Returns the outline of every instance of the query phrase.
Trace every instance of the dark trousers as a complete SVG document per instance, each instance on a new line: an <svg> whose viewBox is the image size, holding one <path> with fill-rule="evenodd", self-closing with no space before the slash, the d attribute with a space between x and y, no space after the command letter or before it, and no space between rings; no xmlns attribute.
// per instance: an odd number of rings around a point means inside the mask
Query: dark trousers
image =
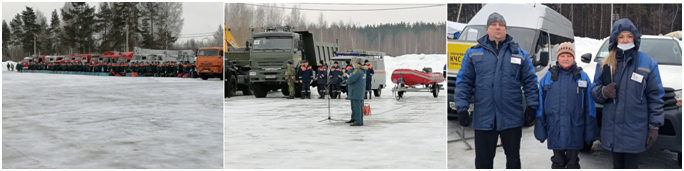
<svg viewBox="0 0 684 171"><path fill-rule="evenodd" d="M506 169L521 169L520 154L519 152L520 148L520 144L522 133L521 127L513 128L508 129L500 131L496 131L496 126L493 130L489 130L485 131L475 130L475 148L476 152L475 163L476 169L493 169L493 161L496 153L497 143L498 137L502 138L501 139L505 154L507 159L506 164Z"/></svg>
<svg viewBox="0 0 684 171"><path fill-rule="evenodd" d="M324 96L326 92L325 93L326 89L326 84L318 84L317 89L320 93L322 97L323 96Z"/></svg>
<svg viewBox="0 0 684 171"><path fill-rule="evenodd" d="M580 169L578 154L579 156L579 150L553 150L554 156L551 157L552 165L552 169Z"/></svg>
<svg viewBox="0 0 684 171"><path fill-rule="evenodd" d="M302 80L301 87L302 92L304 92L306 90L310 90L310 80Z"/></svg>
<svg viewBox="0 0 684 171"><path fill-rule="evenodd" d="M640 153L624 153L612 152L614 169L638 169L638 165L640 157Z"/></svg>
<svg viewBox="0 0 684 171"><path fill-rule="evenodd" d="M353 121L354 119L354 124L363 124L363 100L355 100L351 99L350 102L351 100L352 117L351 117Z"/></svg>

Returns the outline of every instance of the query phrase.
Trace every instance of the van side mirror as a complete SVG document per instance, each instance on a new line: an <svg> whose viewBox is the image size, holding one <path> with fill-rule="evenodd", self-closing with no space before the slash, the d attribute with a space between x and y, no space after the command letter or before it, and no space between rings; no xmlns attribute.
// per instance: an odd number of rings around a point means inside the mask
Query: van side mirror
<svg viewBox="0 0 684 171"><path fill-rule="evenodd" d="M591 53L586 53L582 55L581 56L581 61L585 63L589 63L591 61L592 55Z"/></svg>
<svg viewBox="0 0 684 171"><path fill-rule="evenodd" d="M540 57L539 61L535 63L535 66L548 66L549 60L549 52L547 51L541 51L539 57Z"/></svg>

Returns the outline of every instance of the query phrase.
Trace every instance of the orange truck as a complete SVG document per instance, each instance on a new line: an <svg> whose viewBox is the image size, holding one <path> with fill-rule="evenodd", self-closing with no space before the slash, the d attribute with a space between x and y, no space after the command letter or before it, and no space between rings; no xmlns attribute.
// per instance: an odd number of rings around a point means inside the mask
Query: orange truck
<svg viewBox="0 0 684 171"><path fill-rule="evenodd" d="M215 77L223 80L223 56L224 52L223 47L205 47L200 49L199 50L197 56L197 67L196 71L203 80L206 80L211 77Z"/></svg>

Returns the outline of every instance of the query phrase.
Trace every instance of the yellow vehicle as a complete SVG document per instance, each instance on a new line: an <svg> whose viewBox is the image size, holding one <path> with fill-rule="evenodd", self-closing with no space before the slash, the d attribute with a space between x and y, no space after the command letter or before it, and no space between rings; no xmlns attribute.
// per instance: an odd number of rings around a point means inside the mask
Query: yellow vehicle
<svg viewBox="0 0 684 171"><path fill-rule="evenodd" d="M227 28L224 24L224 31L225 29L224 36L224 52L233 51L228 49L231 48L229 49L235 48L240 48L240 47L236 42L236 41L230 31L230 28Z"/></svg>
<svg viewBox="0 0 684 171"><path fill-rule="evenodd" d="M541 79L551 65L548 64L555 64L556 56L553 47L563 42L574 42L574 36L572 24L568 19L552 9L540 4L487 4L474 16L460 34L456 40L449 40L447 48L449 59L447 70L448 74L447 81L448 79L448 119L455 119L457 116L457 112L454 108L454 101L453 96L458 72L461 67L461 61L467 50L471 47L476 44L478 39L486 35L486 23L489 15L496 12L502 15L506 20L507 34L511 36L516 43L518 43L519 47L528 52L530 59L533 63L538 79Z"/></svg>

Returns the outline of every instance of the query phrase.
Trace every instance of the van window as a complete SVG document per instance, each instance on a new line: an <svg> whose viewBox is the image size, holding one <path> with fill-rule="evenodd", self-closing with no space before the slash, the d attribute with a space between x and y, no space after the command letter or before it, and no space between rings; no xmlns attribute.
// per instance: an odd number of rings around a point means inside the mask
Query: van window
<svg viewBox="0 0 684 171"><path fill-rule="evenodd" d="M659 65L682 65L682 55L681 48L677 41L669 39L662 39L642 38L640 46L639 51L647 54L657 61ZM608 47L610 42L605 40L594 60L595 62L599 62L609 54Z"/></svg>
<svg viewBox="0 0 684 171"><path fill-rule="evenodd" d="M535 33L535 30L530 28L512 27L508 26L507 29L507 34L511 36L515 42L519 44L520 48L526 51L531 52ZM481 38L487 34L485 26L467 26L457 40L470 41L476 41Z"/></svg>

